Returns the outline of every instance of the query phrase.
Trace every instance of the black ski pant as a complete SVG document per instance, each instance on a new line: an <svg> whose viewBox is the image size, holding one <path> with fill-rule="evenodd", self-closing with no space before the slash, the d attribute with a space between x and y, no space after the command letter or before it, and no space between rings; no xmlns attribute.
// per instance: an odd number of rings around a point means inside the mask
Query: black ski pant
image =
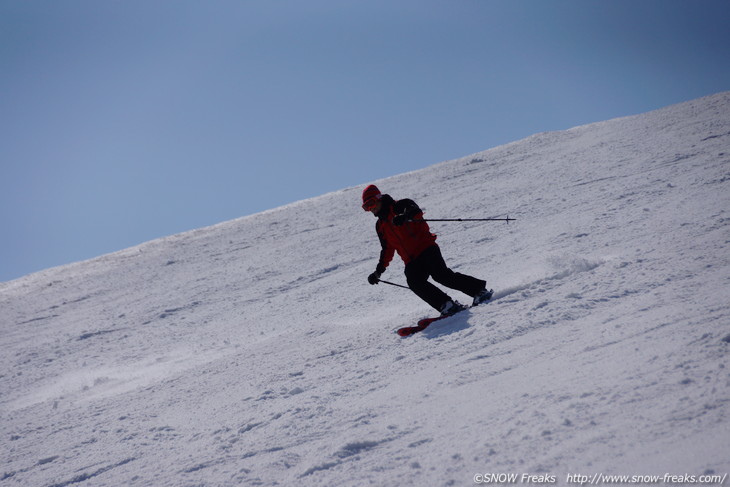
<svg viewBox="0 0 730 487"><path fill-rule="evenodd" d="M405 273L408 284L412 291L434 308L440 311L444 304L451 299L446 293L427 280L430 276L435 281L445 286L462 292L474 298L486 285L485 281L467 275L452 271L445 263L438 245L433 245L420 254L417 258L405 265Z"/></svg>

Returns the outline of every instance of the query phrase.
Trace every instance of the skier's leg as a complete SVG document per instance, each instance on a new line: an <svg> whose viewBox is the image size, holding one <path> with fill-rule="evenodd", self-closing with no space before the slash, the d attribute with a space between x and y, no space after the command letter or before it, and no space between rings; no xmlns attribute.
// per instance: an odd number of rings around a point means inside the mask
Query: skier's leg
<svg viewBox="0 0 730 487"><path fill-rule="evenodd" d="M453 271L447 267L438 245L428 249L429 271L434 280L439 283L450 288L458 290L472 297L476 295L485 288L486 282L480 279L467 275Z"/></svg>
<svg viewBox="0 0 730 487"><path fill-rule="evenodd" d="M405 273L408 284L412 291L436 310L440 311L444 304L452 299L447 294L434 285L428 282L429 273L427 269L419 263L419 259L405 266Z"/></svg>

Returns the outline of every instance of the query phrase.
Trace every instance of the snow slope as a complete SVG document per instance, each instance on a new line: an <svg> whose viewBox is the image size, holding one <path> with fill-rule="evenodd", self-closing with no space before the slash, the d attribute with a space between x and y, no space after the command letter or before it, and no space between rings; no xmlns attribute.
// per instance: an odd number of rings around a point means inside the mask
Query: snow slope
<svg viewBox="0 0 730 487"><path fill-rule="evenodd" d="M730 91L645 114L535 136L460 159L375 182L394 197L413 197L431 218L503 216L518 218L512 223L433 223L447 261L455 269L485 278L495 290L495 301L438 323L421 334L403 340L391 332L433 312L407 290L365 283L379 252L372 215L360 210L360 186L210 227L162 239L85 262L51 269L0 285L0 486L219 486L246 485L361 486L472 486L480 473L549 474L561 486L574 474L665 475L726 475L730 467ZM383 278L404 284L401 264L394 262Z"/></svg>

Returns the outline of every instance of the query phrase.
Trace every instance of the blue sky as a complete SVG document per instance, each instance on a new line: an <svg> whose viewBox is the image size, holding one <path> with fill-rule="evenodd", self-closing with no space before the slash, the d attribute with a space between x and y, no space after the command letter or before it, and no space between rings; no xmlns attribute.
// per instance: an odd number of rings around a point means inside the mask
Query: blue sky
<svg viewBox="0 0 730 487"><path fill-rule="evenodd" d="M0 0L0 282L28 273L126 248L152 239L216 223L477 152L531 135L642 112L730 89L730 2L723 0L552 0L205 0Z"/></svg>

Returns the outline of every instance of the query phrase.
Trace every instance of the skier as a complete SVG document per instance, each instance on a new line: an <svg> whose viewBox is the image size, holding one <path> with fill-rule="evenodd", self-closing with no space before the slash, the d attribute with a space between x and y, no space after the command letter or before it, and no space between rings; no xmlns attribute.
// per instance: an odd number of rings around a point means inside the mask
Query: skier
<svg viewBox="0 0 730 487"><path fill-rule="evenodd" d="M471 276L455 272L448 268L436 243L436 235L431 233L428 224L423 220L423 212L412 199L394 200L389 194L382 194L375 185L368 185L362 193L363 209L371 212L377 217L376 230L382 248L376 270L368 276L368 282L372 285L377 284L397 251L405 265L405 274L408 285L412 291L444 316L453 314L467 307L453 300L443 291L428 281L429 276L440 284L460 291L472 297L475 306L491 298L492 292L486 289L486 282Z"/></svg>

